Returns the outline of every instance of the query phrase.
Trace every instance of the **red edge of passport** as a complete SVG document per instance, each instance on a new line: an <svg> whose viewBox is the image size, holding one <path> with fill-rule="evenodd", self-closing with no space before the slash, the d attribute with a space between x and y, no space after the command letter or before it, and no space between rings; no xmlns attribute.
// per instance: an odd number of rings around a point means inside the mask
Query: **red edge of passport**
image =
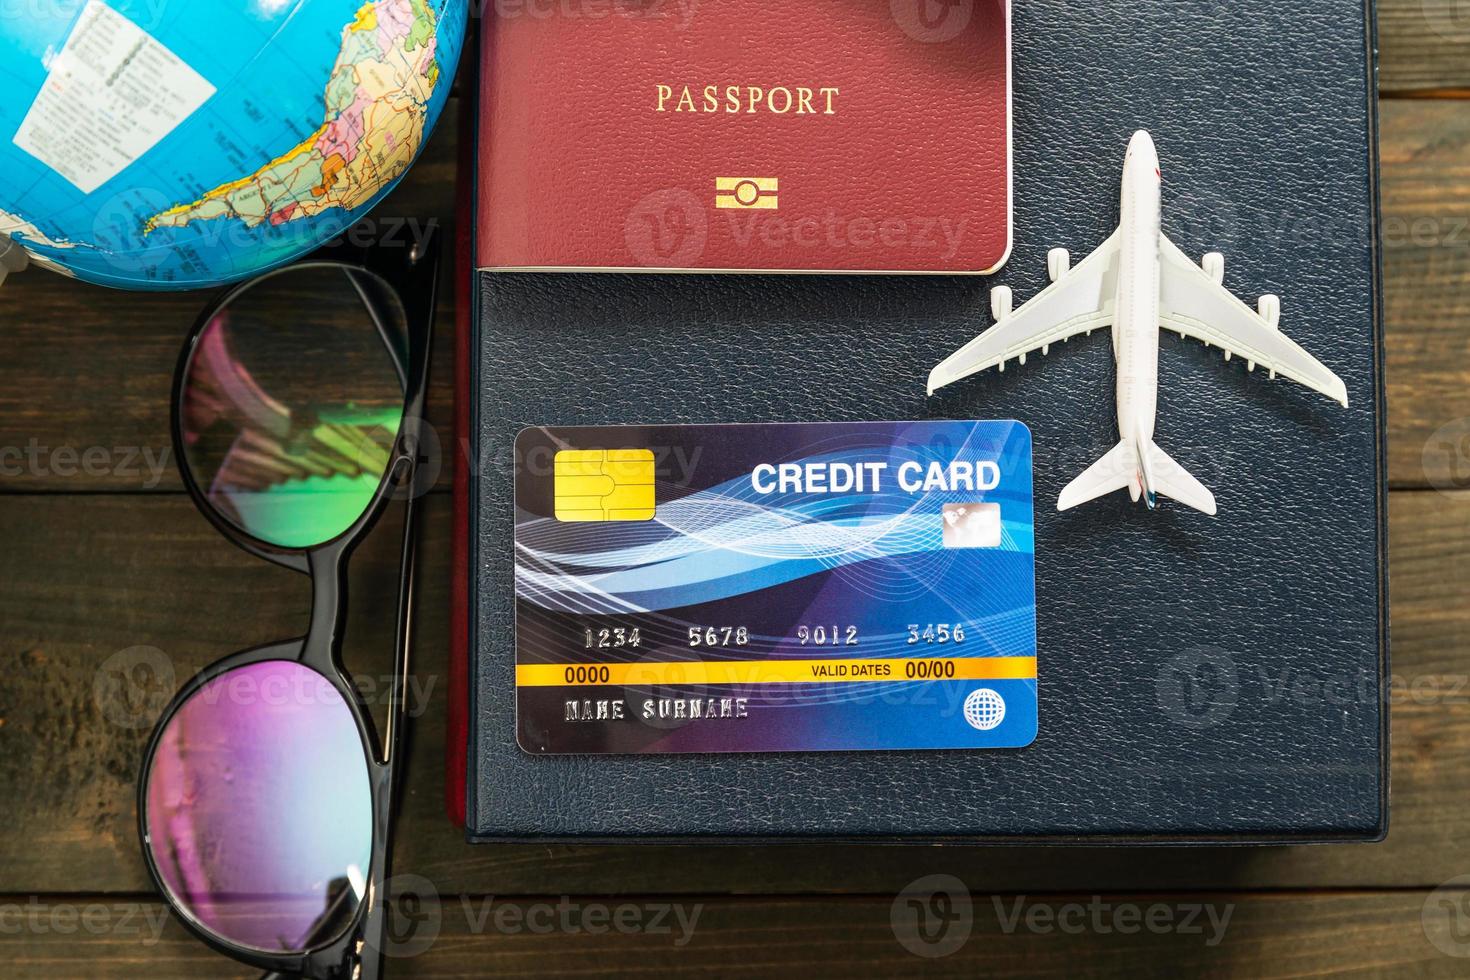
<svg viewBox="0 0 1470 980"><path fill-rule="evenodd" d="M464 828L467 817L467 789L469 689L469 518L468 511L469 471L467 453L462 453L453 470L452 489L451 574L451 621L447 689L445 763L445 806L453 825ZM460 59L470 79L464 86L459 105L456 204L457 218L453 259L455 315L453 435L455 447L468 446L470 414L470 352L474 221L465 218L474 213L474 189L475 139L466 137L475 130L476 31L471 23Z"/></svg>

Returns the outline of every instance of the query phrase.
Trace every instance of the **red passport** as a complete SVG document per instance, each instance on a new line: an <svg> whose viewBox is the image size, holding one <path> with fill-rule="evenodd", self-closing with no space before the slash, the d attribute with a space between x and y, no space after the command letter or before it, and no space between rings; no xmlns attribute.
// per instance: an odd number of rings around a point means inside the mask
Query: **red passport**
<svg viewBox="0 0 1470 980"><path fill-rule="evenodd" d="M780 5L754 0L499 0L487 8L482 47L476 243L476 266L504 270L564 270L907 273L987 273L1004 264L1011 241L1010 13L1008 0L816 0Z"/></svg>

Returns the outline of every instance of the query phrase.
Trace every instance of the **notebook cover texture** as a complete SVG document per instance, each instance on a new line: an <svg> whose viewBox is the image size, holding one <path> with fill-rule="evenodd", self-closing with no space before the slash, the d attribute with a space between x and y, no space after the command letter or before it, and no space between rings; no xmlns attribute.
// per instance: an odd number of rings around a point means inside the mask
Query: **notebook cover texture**
<svg viewBox="0 0 1470 980"><path fill-rule="evenodd" d="M1372 11L1356 0L1243 0L1230 4L1088 4L1031 0L1013 9L1014 253L996 277L762 276L475 273L470 479L470 726L467 833L471 839L749 839L1271 841L1378 839L1387 827L1385 499ZM1033 433L1039 729L1030 747L1008 750L534 757L517 746L513 616L513 442L525 426L930 419L1020 419ZM1152 513L1120 492L1062 514L1054 510L1058 491L1117 442L1112 354L1106 330L925 396L925 376L934 364L990 325L988 287L1004 282L1022 303L1047 285L1047 249L1065 245L1078 261L1115 231L1124 148L1136 128L1152 132L1163 166L1163 231L1188 254L1225 253L1225 285L1252 306L1263 292L1282 296L1281 328L1346 382L1349 408L1167 332L1160 339L1157 443L1215 493L1220 513L1212 518L1167 501ZM852 60L872 41L873 9L896 19L905 0L890 4L809 4L829 29L824 44ZM574 227L585 198L555 187L505 206L492 187L484 220ZM884 168L926 139L956 140L943 126L876 147L855 138L830 173ZM908 45L942 77L966 78L964 43L914 39L895 20L884 46ZM647 131L646 160L683 152L657 127ZM762 37L787 39L784 15L761 22ZM581 135L595 149L609 134L593 130ZM608 254L587 242L588 261Z"/></svg>

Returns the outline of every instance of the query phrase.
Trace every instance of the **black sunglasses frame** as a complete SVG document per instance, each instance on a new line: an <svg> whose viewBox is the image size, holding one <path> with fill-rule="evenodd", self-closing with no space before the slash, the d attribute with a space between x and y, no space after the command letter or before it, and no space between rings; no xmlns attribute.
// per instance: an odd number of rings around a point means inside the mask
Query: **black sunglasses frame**
<svg viewBox="0 0 1470 980"><path fill-rule="evenodd" d="M234 653L204 668L181 688L164 711L148 743L138 784L137 815L144 860L157 888L185 926L211 948L242 963L281 975L330 980L346 977L374 980L380 973L387 912L384 888L390 873L393 820L407 730L404 696L413 631L413 583L415 570L417 469L437 294L441 244L434 230L413 246L331 244L302 260L224 290L214 297L191 329L176 367L172 390L171 434L184 483L196 506L225 537L250 554L309 576L312 583L312 606L307 636ZM237 945L211 932L177 901L165 883L154 858L147 823L147 784L162 736L178 709L206 684L239 667L272 660L296 661L318 672L341 695L355 720L368 768L373 813L372 854L366 892L343 931L299 953L274 953ZM286 549L264 543L240 529L212 506L185 461L182 412L187 371L204 330L232 301L276 276L306 268L334 268L371 274L367 282L387 283L407 319L407 352L395 349L390 336L382 336L401 372L405 393L402 421L383 478L370 504L350 527L330 541L306 549ZM407 487L400 568L394 676L384 737L379 737L377 727L340 658L347 609L347 560L382 515L400 487ZM390 319L380 296L355 282L364 305L380 326Z"/></svg>

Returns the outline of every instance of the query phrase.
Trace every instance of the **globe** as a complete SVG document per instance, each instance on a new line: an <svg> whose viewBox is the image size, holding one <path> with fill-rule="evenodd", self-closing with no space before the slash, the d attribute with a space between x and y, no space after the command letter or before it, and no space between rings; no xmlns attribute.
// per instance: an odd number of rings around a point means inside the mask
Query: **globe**
<svg viewBox="0 0 1470 980"><path fill-rule="evenodd" d="M25 14L0 18L0 229L38 264L99 284L138 289L185 289L231 282L291 261L341 233L387 193L415 161L445 104L465 37L469 0L53 0L27 5Z"/></svg>

